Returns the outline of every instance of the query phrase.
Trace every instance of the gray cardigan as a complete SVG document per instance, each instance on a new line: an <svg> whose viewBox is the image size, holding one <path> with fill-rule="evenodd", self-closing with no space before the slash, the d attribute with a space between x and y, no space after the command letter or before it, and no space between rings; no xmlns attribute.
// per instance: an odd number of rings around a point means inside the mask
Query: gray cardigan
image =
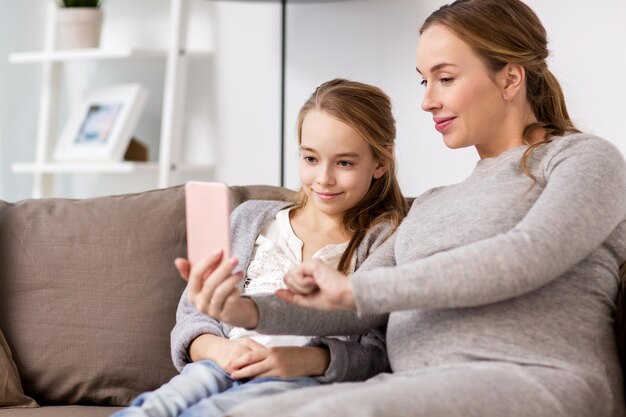
<svg viewBox="0 0 626 417"><path fill-rule="evenodd" d="M378 324L383 326L366 330L355 334L363 334L355 341L344 341L333 338L314 338L309 344L315 346L327 346L330 352L331 361L325 375L317 379L321 382L334 382L364 380L378 373L388 371L389 367L384 341L384 322ZM231 216L232 234L232 253L239 258L241 270L246 271L252 259L255 241L263 229L276 215L281 210L288 206L287 202L253 200L244 203L235 208ZM185 290L179 303L176 320L176 324L171 333L171 351L174 364L179 371L190 361L187 351L190 343L201 334L211 334L225 338L233 327L218 321L205 314L199 312L187 299L187 290ZM357 248L355 269L358 269L368 255L388 238L392 231L389 224L383 223L372 228ZM346 335L351 333L336 333Z"/></svg>

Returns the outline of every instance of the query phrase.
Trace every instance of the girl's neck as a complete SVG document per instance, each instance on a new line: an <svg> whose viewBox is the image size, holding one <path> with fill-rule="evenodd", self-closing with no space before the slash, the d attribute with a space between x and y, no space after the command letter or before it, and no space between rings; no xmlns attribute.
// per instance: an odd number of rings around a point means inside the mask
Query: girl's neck
<svg viewBox="0 0 626 417"><path fill-rule="evenodd" d="M350 239L351 235L345 228L343 222L343 215L332 216L322 212L315 207L310 202L297 210L292 210L290 214L290 220L295 233L306 244L307 236L316 235L316 241L321 237L328 242L325 244L341 243Z"/></svg>

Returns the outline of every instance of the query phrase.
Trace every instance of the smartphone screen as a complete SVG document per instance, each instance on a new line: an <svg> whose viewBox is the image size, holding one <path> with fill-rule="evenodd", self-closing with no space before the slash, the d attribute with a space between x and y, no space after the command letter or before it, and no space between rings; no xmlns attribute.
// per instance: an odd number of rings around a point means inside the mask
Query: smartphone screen
<svg viewBox="0 0 626 417"><path fill-rule="evenodd" d="M225 184L212 182L202 182L193 181L185 183L186 227L188 260L192 266L206 256L215 252L220 249L224 251L224 259L230 258L230 190Z"/></svg>

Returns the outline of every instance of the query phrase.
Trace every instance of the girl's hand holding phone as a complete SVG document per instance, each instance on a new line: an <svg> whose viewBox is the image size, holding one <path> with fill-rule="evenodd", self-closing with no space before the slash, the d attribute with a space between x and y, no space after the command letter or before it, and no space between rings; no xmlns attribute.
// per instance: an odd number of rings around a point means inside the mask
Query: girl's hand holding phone
<svg viewBox="0 0 626 417"><path fill-rule="evenodd" d="M321 310L355 310L356 306L352 289L348 277L317 259L311 259L304 262L286 274L283 280L289 289L280 289L275 293L278 298L302 307L313 308Z"/></svg>
<svg viewBox="0 0 626 417"><path fill-rule="evenodd" d="M234 274L233 271L238 262L235 257L223 260L223 252L219 251L202 258L192 269L187 259L177 258L175 264L182 278L188 281L188 297L190 302L200 311L210 315L217 320L239 327L252 328L257 327L259 313L255 303L251 299L243 298L237 285L242 278L242 272Z"/></svg>

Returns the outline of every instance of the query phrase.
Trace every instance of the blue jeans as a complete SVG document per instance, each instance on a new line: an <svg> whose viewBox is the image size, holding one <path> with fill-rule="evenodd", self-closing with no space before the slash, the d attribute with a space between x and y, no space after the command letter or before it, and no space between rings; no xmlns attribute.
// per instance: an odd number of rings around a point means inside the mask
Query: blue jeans
<svg viewBox="0 0 626 417"><path fill-rule="evenodd" d="M315 379L306 377L290 379L285 379L270 377L235 381L214 362L209 360L186 364L181 373L155 391L143 393L134 400L129 407L115 413L110 417L221 417L230 409L243 402L251 399L283 392L295 389L319 384Z"/></svg>

